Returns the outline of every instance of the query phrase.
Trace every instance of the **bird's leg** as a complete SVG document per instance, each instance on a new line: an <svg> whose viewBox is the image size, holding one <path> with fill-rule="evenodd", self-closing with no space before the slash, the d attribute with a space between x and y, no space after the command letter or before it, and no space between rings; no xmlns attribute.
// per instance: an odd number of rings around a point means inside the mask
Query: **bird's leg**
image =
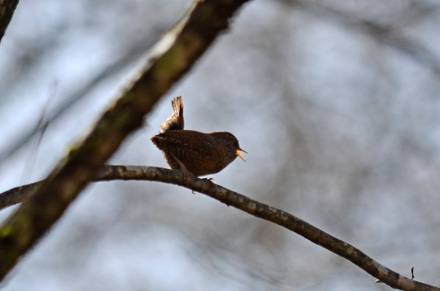
<svg viewBox="0 0 440 291"><path fill-rule="evenodd" d="M185 179L188 185L189 179L190 179L194 177L195 175L187 169L183 163L177 158L176 158L174 154L173 157L176 161L178 164L180 168L183 173Z"/></svg>

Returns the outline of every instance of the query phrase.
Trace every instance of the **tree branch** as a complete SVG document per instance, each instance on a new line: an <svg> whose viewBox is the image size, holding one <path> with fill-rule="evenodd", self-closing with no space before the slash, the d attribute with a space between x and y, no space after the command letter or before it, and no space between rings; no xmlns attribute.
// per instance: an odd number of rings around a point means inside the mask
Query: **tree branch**
<svg viewBox="0 0 440 291"><path fill-rule="evenodd" d="M0 1L0 41L1 41L10 22L12 18L14 12L17 6L19 1L17 0L2 0L4 1Z"/></svg>
<svg viewBox="0 0 440 291"><path fill-rule="evenodd" d="M97 174L103 165L114 153L129 134L141 126L145 115L150 112L155 104L194 64L208 48L216 38L220 32L228 28L230 19L246 0L206 0L195 2L180 21L166 33L154 48L152 57L139 74L137 78L121 95L116 104L106 111L83 142L70 152L66 158L62 160L43 183L37 187L35 194L23 203L20 207L0 228L0 281L4 278L16 263L20 256L27 252L49 229L61 216L69 205Z"/></svg>
<svg viewBox="0 0 440 291"><path fill-rule="evenodd" d="M10 157L19 150L38 134L41 134L42 130L55 122L63 113L71 108L75 104L87 97L87 93L94 89L98 84L126 68L128 64L140 59L147 49L151 47L154 43L150 43L150 38L158 39L153 36L149 35L147 43L144 38L141 43L137 43L120 57L113 55L112 61L104 68L91 77L83 86L77 87L75 91L65 98L50 111L41 123L36 124L28 130L22 131L17 139L9 142L8 146L0 152L0 164Z"/></svg>
<svg viewBox="0 0 440 291"><path fill-rule="evenodd" d="M207 195L225 204L236 208L260 218L274 223L292 231L340 256L348 260L382 282L392 287L404 290L440 290L439 288L416 281L403 276L387 268L374 260L355 247L282 210L270 206L252 199L213 183L205 179L196 178L186 181L181 171L153 167L133 166L114 166L106 165L102 169L95 181L128 180L143 180L164 182L182 186ZM0 194L0 205L3 207L12 205L28 198L43 181L15 188Z"/></svg>

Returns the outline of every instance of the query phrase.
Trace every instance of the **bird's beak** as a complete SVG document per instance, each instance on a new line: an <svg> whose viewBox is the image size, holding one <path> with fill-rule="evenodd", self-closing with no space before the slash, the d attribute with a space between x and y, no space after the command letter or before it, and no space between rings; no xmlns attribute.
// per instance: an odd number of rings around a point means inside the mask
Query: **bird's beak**
<svg viewBox="0 0 440 291"><path fill-rule="evenodd" d="M236 151L236 155L244 161L246 162L246 161L239 152L240 151L241 151L247 154L248 153L244 150L240 148L239 147Z"/></svg>

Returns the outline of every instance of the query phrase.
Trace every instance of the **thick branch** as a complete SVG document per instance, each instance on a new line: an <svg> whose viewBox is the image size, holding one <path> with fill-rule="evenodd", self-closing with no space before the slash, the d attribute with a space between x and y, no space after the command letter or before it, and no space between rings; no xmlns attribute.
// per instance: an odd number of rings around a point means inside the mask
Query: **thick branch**
<svg viewBox="0 0 440 291"><path fill-rule="evenodd" d="M98 84L124 69L130 64L139 59L141 55L143 55L147 49L151 47L154 43L146 42L144 39L142 44L137 44L133 45L133 48L124 53L121 57L114 56L110 64L89 78L83 86L79 86L75 88L76 90L54 106L55 108L50 110L41 122L36 123L31 129L20 131L20 136L16 139L8 141L7 147L0 152L0 164L17 152L33 138L38 134L41 134L45 128L52 124L66 111L75 104L84 99L87 95L87 93L94 89ZM158 39L150 35L148 38Z"/></svg>
<svg viewBox="0 0 440 291"><path fill-rule="evenodd" d="M127 136L142 125L144 116L151 111L156 102L187 72L221 32L227 28L231 17L246 0L207 0L203 1L195 1L193 6L176 25L169 30L155 46L151 60L143 69L136 80L123 92L115 105L104 113L91 132L77 148L71 151L67 158L60 162L50 175L37 189L35 194L21 205L19 209L6 221L0 229L0 281L12 269L21 255L27 252L62 215L69 205L86 186L97 174L102 166L118 148Z"/></svg>
<svg viewBox="0 0 440 291"><path fill-rule="evenodd" d="M131 166L104 166L95 181L126 180L142 180L157 181L175 184L203 193L219 201L260 218L270 221L288 229L321 246L347 259L371 275L389 286L405 290L440 290L439 288L416 281L403 276L387 268L374 260L355 247L337 238L286 212L259 202L215 184L205 179L200 179L196 178L187 182L184 177L181 171L153 167ZM17 203L31 195L40 182L35 183L15 188L0 194L0 205L7 206ZM4 201L9 201L9 205Z"/></svg>

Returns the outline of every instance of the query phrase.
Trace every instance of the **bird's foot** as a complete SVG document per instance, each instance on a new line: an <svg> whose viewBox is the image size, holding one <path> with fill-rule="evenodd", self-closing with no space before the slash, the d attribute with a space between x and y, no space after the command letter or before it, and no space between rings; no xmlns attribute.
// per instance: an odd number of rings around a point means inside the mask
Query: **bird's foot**
<svg viewBox="0 0 440 291"><path fill-rule="evenodd" d="M214 178L210 177L212 178L203 178L203 180L206 180L214 184L216 184L214 180Z"/></svg>

